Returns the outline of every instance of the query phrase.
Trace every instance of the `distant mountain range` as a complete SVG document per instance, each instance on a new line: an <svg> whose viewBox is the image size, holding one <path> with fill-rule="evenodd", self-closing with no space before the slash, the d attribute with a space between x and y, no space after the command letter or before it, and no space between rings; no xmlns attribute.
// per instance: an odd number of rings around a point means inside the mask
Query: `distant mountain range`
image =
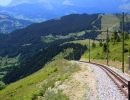
<svg viewBox="0 0 130 100"><path fill-rule="evenodd" d="M32 22L25 20L17 19L9 15L0 13L0 33L7 34L15 30L19 29L24 28L29 25L33 23Z"/></svg>
<svg viewBox="0 0 130 100"><path fill-rule="evenodd" d="M93 14L94 13L120 13L124 11L122 10L129 12L129 7L127 7L127 2L129 2L128 0L124 0L116 1L118 2L111 0L113 1L100 1L101 4L100 5L97 3L93 1L89 1L83 0L82 2L79 0L57 0L37 0L24 0L16 1L18 0L13 0L9 5L4 7L0 7L0 12L12 15L16 18L29 20L37 22L45 21L51 19L52 19L63 16L76 13L80 14L85 13ZM106 4L108 3L111 3L111 5Z"/></svg>
<svg viewBox="0 0 130 100"><path fill-rule="evenodd" d="M114 10L112 10L113 8L109 9L109 10L105 8L103 9L97 8L99 9L84 6L84 7L69 5L71 4L67 5L61 4L58 5L58 4L52 8L51 5L49 5L42 3L21 3L21 4L10 6L5 7L1 7L0 12L9 14L14 16L15 18L22 19L30 20L34 22L40 22L45 21L51 19L58 18L62 16L68 15L74 13L72 14L77 13L81 14L84 13L95 13L108 11L108 13L110 9L110 12ZM119 12L118 10L114 9L116 11L114 12Z"/></svg>
<svg viewBox="0 0 130 100"><path fill-rule="evenodd" d="M3 7L1 7L0 12L12 15L17 18L20 19L24 19L33 21L37 22L41 21L39 22L54 18L65 15L65 14L69 12L64 11L68 9L64 9L63 7L59 8L55 7L55 9L51 10L52 9L47 9L45 6L45 5L39 3L35 4L34 4L22 3L24 4L20 4L15 6Z"/></svg>

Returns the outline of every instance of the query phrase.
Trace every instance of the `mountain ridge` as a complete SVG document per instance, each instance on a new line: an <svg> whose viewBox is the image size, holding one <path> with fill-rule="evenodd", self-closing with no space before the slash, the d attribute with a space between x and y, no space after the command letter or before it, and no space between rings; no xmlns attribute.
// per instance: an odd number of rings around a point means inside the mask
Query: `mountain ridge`
<svg viewBox="0 0 130 100"><path fill-rule="evenodd" d="M54 19L54 18L63 16L73 13L80 13L78 14L87 13L91 14L96 13L120 13L123 11L120 9L112 7L109 9L105 7L104 8L103 10L99 5L98 7L94 7L88 6L88 7L81 3L83 5L82 7L77 5L78 4L74 5L70 3L71 4L64 4L62 0L60 2L55 4L55 3L53 0L52 2L48 1L50 3L44 2L34 2L36 3L29 2L25 2L15 5L3 7L1 7L0 12L4 12L5 13L10 14L17 18L30 20L35 22L39 22L46 21L50 19ZM37 12L34 12L35 11Z"/></svg>
<svg viewBox="0 0 130 100"><path fill-rule="evenodd" d="M30 44L32 44L28 46L28 48L32 46L32 47L34 46L36 48L35 46L40 49L41 47L45 47L46 44L46 46L49 44L43 43L41 41L41 37L48 36L46 35L51 35L51 34L55 36L56 35L67 35L71 33L79 32L87 30L105 30L106 26L107 27L112 31L116 31L120 29L121 25L121 19L120 19L122 15L120 14L69 14L71 15L64 16L57 19L52 19L44 22L32 24L25 28L18 30L14 31L10 34L8 35L6 39L3 40L3 43L1 40L0 47L8 48L7 45L9 45L13 44L14 45L10 48L15 48L12 50L10 50L11 52L14 51L16 52L17 48L21 48L23 49L22 45ZM128 22L127 22L129 25L130 21L130 16L129 14L127 17ZM129 27L127 27L127 31L129 32ZM8 50L5 50L7 55ZM1 51L0 54L1 55L2 55ZM96 32L95 32L95 33L99 34ZM113 20L110 19L112 18ZM91 33L93 33L92 31ZM3 45L4 44L6 45Z"/></svg>
<svg viewBox="0 0 130 100"><path fill-rule="evenodd" d="M1 13L0 14L0 33L7 34L8 34L13 31L15 30L24 28L31 24L32 24L32 22L25 20L17 19L7 14Z"/></svg>
<svg viewBox="0 0 130 100"><path fill-rule="evenodd" d="M41 45L46 45L41 42L41 36L45 36L50 34L55 35L66 35L70 33L83 31L84 30L88 28L88 29L92 29L94 27L90 26L91 22L97 18L97 15L93 15L83 14L84 15L77 14L74 14L70 15L63 17L59 20L55 20L55 19L40 23L33 24L29 26L28 27L23 29L17 30L8 35L8 38L4 40L1 44L0 42L0 46L1 46L5 48L9 48L5 46L13 44L13 47L17 49L17 48L21 48L21 45L28 44L32 44L36 46ZM8 50L5 51L7 51L6 54L8 54ZM2 44L5 43L5 45ZM15 51L16 53L16 50Z"/></svg>

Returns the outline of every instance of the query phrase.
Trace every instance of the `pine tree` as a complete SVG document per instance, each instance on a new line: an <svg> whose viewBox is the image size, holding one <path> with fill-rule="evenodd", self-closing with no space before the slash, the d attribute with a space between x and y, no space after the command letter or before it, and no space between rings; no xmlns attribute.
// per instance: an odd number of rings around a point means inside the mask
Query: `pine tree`
<svg viewBox="0 0 130 100"><path fill-rule="evenodd" d="M112 38L111 39L114 45L116 42L120 42L121 41L120 34L119 36L118 32L114 32L112 35Z"/></svg>
<svg viewBox="0 0 130 100"><path fill-rule="evenodd" d="M99 44L100 47L104 46L103 45L102 41L100 41Z"/></svg>
<svg viewBox="0 0 130 100"><path fill-rule="evenodd" d="M107 49L109 52L109 46L108 48L106 43L104 43L103 46L103 52L106 53L107 53Z"/></svg>
<svg viewBox="0 0 130 100"><path fill-rule="evenodd" d="M96 45L93 41L92 46L93 49L94 47L95 49Z"/></svg>
<svg viewBox="0 0 130 100"><path fill-rule="evenodd" d="M129 39L129 35L126 31L124 34L125 34L125 40Z"/></svg>

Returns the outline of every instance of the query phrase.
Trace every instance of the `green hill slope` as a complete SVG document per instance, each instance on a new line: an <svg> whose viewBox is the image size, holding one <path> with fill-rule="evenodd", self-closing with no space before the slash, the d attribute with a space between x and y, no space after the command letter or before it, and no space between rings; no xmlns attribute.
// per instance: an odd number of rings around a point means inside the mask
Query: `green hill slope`
<svg viewBox="0 0 130 100"><path fill-rule="evenodd" d="M122 42L117 42L114 44L113 44L112 40L110 43L109 41L109 65L111 65L120 69L122 68L122 62L121 64L122 60ZM91 47L90 51L91 59L91 61L104 64L107 64L106 59L106 53L104 53L103 49L103 45L102 48L99 44L99 42L97 42L96 45L96 47L92 48L94 47ZM127 73L128 71L128 60L129 52L130 44L130 40L128 39L129 40L125 40L125 52L124 50L125 58L125 69ZM82 59L84 59L88 60L89 58L89 52L87 51L82 55ZM91 46L92 46L92 43L94 42L91 42Z"/></svg>
<svg viewBox="0 0 130 100"><path fill-rule="evenodd" d="M76 65L72 64L69 62L63 59L64 60L60 59L62 60L59 59L57 59L45 65L45 67L37 72L23 79L11 84L7 86L4 90L0 91L0 99L3 100L32 100L32 98L36 98L39 94L40 97L40 95L44 95L45 91L50 87L53 87L56 81L62 81L62 82L66 79L67 79L69 75L70 75L74 72L79 70L79 69Z"/></svg>
<svg viewBox="0 0 130 100"><path fill-rule="evenodd" d="M102 30L106 30L107 27L110 29L112 30L110 31L117 30L120 28L120 23L121 21L119 17L113 14L114 15L110 14L107 14L103 15L99 15L102 16L101 21L101 28Z"/></svg>
<svg viewBox="0 0 130 100"><path fill-rule="evenodd" d="M71 58L71 54L74 52L72 48L64 48L64 50L60 52L50 61L45 65L44 66L43 68L36 72L31 75L28 76L16 82L10 84L4 89L0 91L0 100L31 100L35 98L37 98L37 96L44 96L45 92L47 91L49 87L53 87L55 83L55 82L59 81L63 82L66 79L74 72L79 70L79 67L75 64L72 63L67 60L65 60L68 55L69 59ZM61 98L61 99L58 100L61 100L64 98L63 100L68 100L66 96L61 93L57 93L59 94L55 94L52 98ZM46 98L48 98L47 96ZM76 57L76 54L75 55Z"/></svg>

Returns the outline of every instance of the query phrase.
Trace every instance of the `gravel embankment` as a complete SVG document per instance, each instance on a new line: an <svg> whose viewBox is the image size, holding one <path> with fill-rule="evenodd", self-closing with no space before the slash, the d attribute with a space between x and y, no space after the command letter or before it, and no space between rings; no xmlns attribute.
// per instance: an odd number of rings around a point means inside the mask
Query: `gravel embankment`
<svg viewBox="0 0 130 100"><path fill-rule="evenodd" d="M97 82L98 96L98 100L127 100L127 99L121 92L111 79L109 77L102 69L95 65L89 64L86 65L92 68L94 73L96 77Z"/></svg>
<svg viewBox="0 0 130 100"><path fill-rule="evenodd" d="M127 80L130 80L130 75L127 74L122 72L122 71L112 66L107 66L108 67L120 75L121 76ZM105 65L106 66L106 65Z"/></svg>

